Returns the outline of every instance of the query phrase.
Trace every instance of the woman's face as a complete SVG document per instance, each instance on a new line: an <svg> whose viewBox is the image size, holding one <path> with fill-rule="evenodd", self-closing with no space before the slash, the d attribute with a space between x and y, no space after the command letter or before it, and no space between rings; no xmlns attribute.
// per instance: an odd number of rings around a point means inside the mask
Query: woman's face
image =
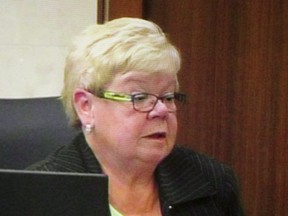
<svg viewBox="0 0 288 216"><path fill-rule="evenodd" d="M174 145L177 131L177 120L175 112L168 112L166 105L159 100L154 108L149 112L145 113L134 110L132 102L120 102L94 97L93 122L95 126L92 141L92 148L96 150L96 154L103 155L117 161L138 161L152 163L159 163L163 158L169 154ZM104 90L127 94L144 93L150 93L159 96L161 96L167 93L176 91L176 78L174 74L160 73L149 74L142 72L132 71L124 74L118 74L112 82L106 86Z"/></svg>

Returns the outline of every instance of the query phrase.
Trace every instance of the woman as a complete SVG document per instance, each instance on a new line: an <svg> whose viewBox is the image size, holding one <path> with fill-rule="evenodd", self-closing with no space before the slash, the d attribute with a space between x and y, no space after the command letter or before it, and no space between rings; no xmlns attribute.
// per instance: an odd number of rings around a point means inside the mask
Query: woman
<svg viewBox="0 0 288 216"><path fill-rule="evenodd" d="M174 215L205 215L209 216L218 215L242 215L234 175L230 169L214 160L187 149L174 146L177 132L177 120L176 113L185 99L185 95L178 93L179 88L177 74L180 68L180 57L178 51L168 40L160 28L152 22L134 18L120 18L101 25L94 25L85 30L76 40L66 62L64 87L62 94L63 103L72 124L76 127L82 128L83 132L69 145L58 150L45 160L34 165L29 169L48 171L75 172L104 173L109 176L109 198L111 215L139 215L143 216Z"/></svg>

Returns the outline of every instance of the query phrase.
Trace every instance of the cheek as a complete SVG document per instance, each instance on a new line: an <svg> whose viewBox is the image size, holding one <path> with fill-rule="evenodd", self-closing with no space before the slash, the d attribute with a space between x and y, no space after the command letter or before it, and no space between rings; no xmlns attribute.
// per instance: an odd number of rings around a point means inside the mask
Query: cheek
<svg viewBox="0 0 288 216"><path fill-rule="evenodd" d="M105 112L105 114L99 116L100 121L99 122L102 126L100 127L104 127L104 131L107 135L103 134L108 138L117 145L126 145L126 143L136 142L135 141L141 131L141 125L144 121L140 119L133 116L133 112L130 112L126 110L121 110L120 108L117 110L110 110L110 112Z"/></svg>
<svg viewBox="0 0 288 216"><path fill-rule="evenodd" d="M109 133L109 145L113 146L111 150L112 151L114 151L117 155L121 155L126 158L129 158L134 157L135 154L139 145L139 138L141 135L142 128L139 125L139 121L136 125L137 120L132 121L128 120L127 121L121 122L116 123L111 126Z"/></svg>
<svg viewBox="0 0 288 216"><path fill-rule="evenodd" d="M141 135L142 130L143 132L143 121L139 120L141 119L134 118L136 119L130 118L132 119L126 119L126 121L122 121L117 123L118 124L113 125L113 127L115 130L117 135L117 139L122 143L129 143L137 141L137 140Z"/></svg>

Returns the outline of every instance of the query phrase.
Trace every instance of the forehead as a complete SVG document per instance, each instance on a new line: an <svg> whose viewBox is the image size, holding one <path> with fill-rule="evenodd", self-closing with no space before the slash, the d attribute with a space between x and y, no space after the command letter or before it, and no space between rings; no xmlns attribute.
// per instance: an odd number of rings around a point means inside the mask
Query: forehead
<svg viewBox="0 0 288 216"><path fill-rule="evenodd" d="M151 86L160 85L167 87L171 87L175 88L177 85L177 78L176 74L172 73L162 72L149 73L138 71L130 71L123 74L117 74L109 86L116 86L114 87L121 86L139 86L143 87L147 86L147 87Z"/></svg>

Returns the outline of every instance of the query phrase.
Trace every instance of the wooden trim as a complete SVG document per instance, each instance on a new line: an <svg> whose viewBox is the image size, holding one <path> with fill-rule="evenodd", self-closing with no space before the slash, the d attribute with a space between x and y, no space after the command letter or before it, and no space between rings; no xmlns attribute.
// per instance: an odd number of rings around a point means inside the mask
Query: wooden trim
<svg viewBox="0 0 288 216"><path fill-rule="evenodd" d="M109 0L98 0L97 3L97 23L102 24L108 20L109 14L109 9L108 11L109 5Z"/></svg>

